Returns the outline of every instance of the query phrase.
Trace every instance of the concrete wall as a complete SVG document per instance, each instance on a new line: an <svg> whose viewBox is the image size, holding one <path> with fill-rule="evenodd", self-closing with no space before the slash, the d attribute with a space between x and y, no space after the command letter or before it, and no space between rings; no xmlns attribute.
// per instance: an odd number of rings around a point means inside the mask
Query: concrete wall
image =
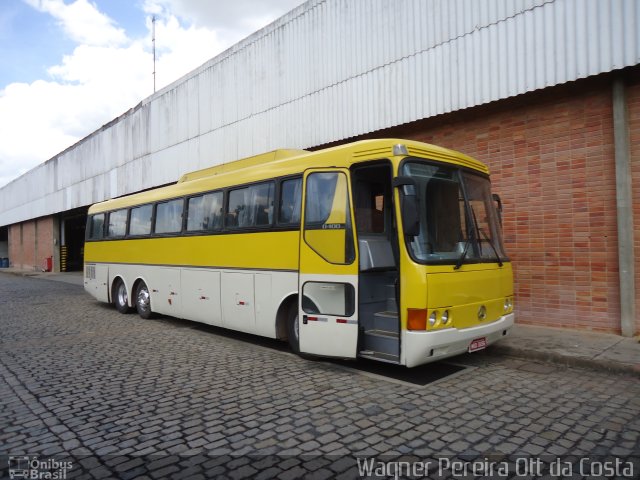
<svg viewBox="0 0 640 480"><path fill-rule="evenodd" d="M10 266L13 267L28 270L42 270L45 258L54 256L54 236L55 224L59 221L53 216L37 218L36 219L9 226L9 252ZM54 270L59 266L54 265Z"/></svg>
<svg viewBox="0 0 640 480"><path fill-rule="evenodd" d="M463 112L454 113L379 132L372 136L409 138L445 146L470 154L488 164L491 170L494 191L501 194L504 204L504 228L507 251L514 265L518 322L530 324L620 333L620 308L616 216L615 170L612 107L612 75L605 75ZM632 146L636 252L636 303L640 307L640 181L640 133L640 70L636 69L628 79L628 101ZM640 331L640 318L636 318L636 331Z"/></svg>

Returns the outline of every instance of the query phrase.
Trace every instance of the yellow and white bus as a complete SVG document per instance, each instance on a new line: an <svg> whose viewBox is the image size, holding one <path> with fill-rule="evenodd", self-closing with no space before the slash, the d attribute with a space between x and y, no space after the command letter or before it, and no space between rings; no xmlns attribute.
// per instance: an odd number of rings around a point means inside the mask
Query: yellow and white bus
<svg viewBox="0 0 640 480"><path fill-rule="evenodd" d="M279 150L186 174L172 185L99 203L89 209L85 250L85 289L100 301L113 303L123 313L135 308L144 319L158 313L288 341L295 353L345 358L365 357L410 367L483 348L507 334L514 322L512 269L503 247L498 196L491 194L488 167L461 153L424 143L394 139L365 140L319 151Z"/></svg>

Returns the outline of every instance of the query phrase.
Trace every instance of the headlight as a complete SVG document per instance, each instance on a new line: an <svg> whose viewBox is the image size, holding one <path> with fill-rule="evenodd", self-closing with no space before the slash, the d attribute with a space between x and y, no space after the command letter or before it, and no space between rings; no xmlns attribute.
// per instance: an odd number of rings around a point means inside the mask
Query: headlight
<svg viewBox="0 0 640 480"><path fill-rule="evenodd" d="M430 314L429 319L429 325L433 327L435 324L437 320L437 311L434 311Z"/></svg>
<svg viewBox="0 0 640 480"><path fill-rule="evenodd" d="M447 310L445 310L442 315L441 320L442 324L445 325L448 323L449 319L449 311Z"/></svg>
<svg viewBox="0 0 640 480"><path fill-rule="evenodd" d="M513 301L512 297L506 297L504 301L504 312L507 313L512 310L513 306Z"/></svg>

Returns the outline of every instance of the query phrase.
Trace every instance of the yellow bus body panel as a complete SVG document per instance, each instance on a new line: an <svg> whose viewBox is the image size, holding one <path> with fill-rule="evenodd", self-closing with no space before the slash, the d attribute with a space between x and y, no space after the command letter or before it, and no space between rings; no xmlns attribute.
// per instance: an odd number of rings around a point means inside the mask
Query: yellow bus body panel
<svg viewBox="0 0 640 480"><path fill-rule="evenodd" d="M85 262L142 264L149 265L169 265L203 267L284 270L298 270L299 231L284 231L282 232L270 232L190 236L119 240L95 242L87 242L85 248Z"/></svg>
<svg viewBox="0 0 640 480"><path fill-rule="evenodd" d="M346 255L345 246L346 235L344 230L307 230L304 234L306 243L318 254L322 256L327 261L334 264L344 264ZM314 266L314 268L322 268L321 264ZM321 245L321 248L316 247Z"/></svg>
<svg viewBox="0 0 640 480"><path fill-rule="evenodd" d="M441 313L448 309L454 328L468 328L498 320L504 313L503 308L505 298L513 295L512 269L510 263L506 263L500 268L497 264L467 265L465 270L452 271L451 266L448 273L427 273L427 309L432 310L437 310ZM479 318L478 312L483 305L486 311L486 318Z"/></svg>
<svg viewBox="0 0 640 480"><path fill-rule="evenodd" d="M429 312L436 311L440 314L448 310L451 321L447 326L462 329L486 324L498 320L506 313L503 309L505 298L513 296L513 280L511 263L505 262L501 268L496 263L480 264L468 264L455 271L451 265L433 266L426 266L407 261L402 272L401 305L406 306L401 310L402 327L406 329L407 319L407 309L421 309ZM479 318L479 310L484 305L486 312L485 318ZM434 328L443 327L437 323Z"/></svg>

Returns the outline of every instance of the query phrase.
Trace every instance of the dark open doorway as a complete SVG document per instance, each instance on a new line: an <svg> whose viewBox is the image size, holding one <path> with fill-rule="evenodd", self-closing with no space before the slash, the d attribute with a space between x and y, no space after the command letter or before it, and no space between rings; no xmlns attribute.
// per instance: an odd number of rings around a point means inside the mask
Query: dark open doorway
<svg viewBox="0 0 640 480"><path fill-rule="evenodd" d="M61 216L60 224L61 236L60 263L60 271L79 271L83 269L85 232L87 216L87 208L82 208L67 212Z"/></svg>
<svg viewBox="0 0 640 480"><path fill-rule="evenodd" d="M8 249L8 227L3 225L0 229L0 262L4 258L9 258Z"/></svg>

